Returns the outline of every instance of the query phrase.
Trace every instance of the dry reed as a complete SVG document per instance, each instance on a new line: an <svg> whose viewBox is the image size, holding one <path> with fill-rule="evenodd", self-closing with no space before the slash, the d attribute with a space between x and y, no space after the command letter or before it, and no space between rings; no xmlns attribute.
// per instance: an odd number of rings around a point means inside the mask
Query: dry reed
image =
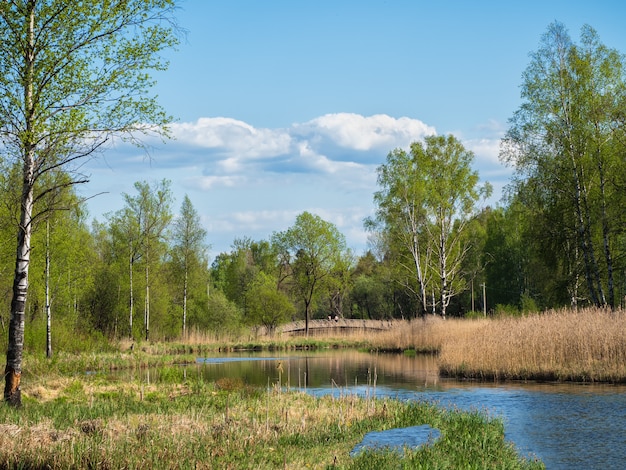
<svg viewBox="0 0 626 470"><path fill-rule="evenodd" d="M488 320L443 320L439 317L429 316L420 319L409 320L394 322L394 327L389 330L374 334L368 333L368 341L373 348L381 350L412 350L423 353L437 353L450 341L454 341L458 338L473 337L475 331L485 325Z"/></svg>
<svg viewBox="0 0 626 470"><path fill-rule="evenodd" d="M626 382L626 311L614 311L599 309L585 309L580 311L562 310L516 318L497 318L476 323L458 320L453 322L468 325L466 334L457 334L463 327L455 326L456 332L443 341L439 358L440 371L446 375L469 378L492 379L528 379L594 382Z"/></svg>

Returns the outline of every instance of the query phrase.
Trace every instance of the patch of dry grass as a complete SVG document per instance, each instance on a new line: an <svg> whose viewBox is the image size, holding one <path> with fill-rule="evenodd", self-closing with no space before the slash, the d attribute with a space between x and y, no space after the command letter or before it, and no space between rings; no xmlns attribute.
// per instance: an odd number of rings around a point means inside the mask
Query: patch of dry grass
<svg viewBox="0 0 626 470"><path fill-rule="evenodd" d="M519 317L504 317L469 319L443 319L433 316L407 321L395 321L392 329L380 332L359 331L342 335L344 341L365 344L372 349L392 351L414 350L418 352L438 353L439 369L443 375L484 380L549 380L591 382L626 382L626 310L590 309L575 310L556 310ZM322 335L315 337L328 341L333 339Z"/></svg>
<svg viewBox="0 0 626 470"><path fill-rule="evenodd" d="M316 398L304 393L285 393L273 388L263 394L244 388L224 392L207 384L196 390L188 385L106 384L60 378L48 381L51 392L42 395L39 385L24 390L27 403L19 419L0 425L0 466L20 462L44 468L84 468L83 464L95 465L101 468L119 468L123 464L133 468L153 468L160 463L167 468L213 468L214 462L221 462L222 468L276 468L280 461L280 468L324 468L334 461L349 462L348 452L356 443L359 435L328 442L328 437L362 424L365 419L385 419L391 409L398 411L403 406L398 403L362 399L352 395ZM50 409L63 406L78 417L68 423L46 416L42 406ZM120 397L112 415L108 403L112 394ZM297 455L291 446L299 447ZM36 398L39 405L35 405L31 398ZM29 419L29 409L34 417Z"/></svg>

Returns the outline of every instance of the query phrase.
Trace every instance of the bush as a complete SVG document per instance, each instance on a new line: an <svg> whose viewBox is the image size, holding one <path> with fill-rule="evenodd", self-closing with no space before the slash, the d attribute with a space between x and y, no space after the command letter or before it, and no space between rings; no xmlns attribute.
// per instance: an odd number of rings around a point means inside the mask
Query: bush
<svg viewBox="0 0 626 470"><path fill-rule="evenodd" d="M484 315L485 316L483 311L470 311L465 313L464 317L468 319L471 319L484 318Z"/></svg>
<svg viewBox="0 0 626 470"><path fill-rule="evenodd" d="M524 293L521 297L520 301L521 303L521 311L526 314L531 313L535 313L539 311L539 308L536 301L528 294Z"/></svg>
<svg viewBox="0 0 626 470"><path fill-rule="evenodd" d="M66 352L75 354L87 352L98 351L104 352L113 350L111 345L103 334L98 330L87 331L77 326L73 320L62 318L58 319L53 318L51 329L52 350L53 354L58 351ZM25 325L25 350L35 354L40 353L45 356L46 350L47 327L45 319L37 319Z"/></svg>
<svg viewBox="0 0 626 470"><path fill-rule="evenodd" d="M519 317L522 313L519 308L515 305L505 304L498 304L495 308L495 316L502 317Z"/></svg>

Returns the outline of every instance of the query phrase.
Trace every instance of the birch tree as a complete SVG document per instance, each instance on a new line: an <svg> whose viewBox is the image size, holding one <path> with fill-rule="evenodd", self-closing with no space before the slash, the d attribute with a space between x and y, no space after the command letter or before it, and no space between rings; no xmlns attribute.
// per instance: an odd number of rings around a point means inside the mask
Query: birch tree
<svg viewBox="0 0 626 470"><path fill-rule="evenodd" d="M623 131L623 108L626 101L626 80L624 56L601 43L595 30L588 25L582 26L579 44L573 42L563 24L556 22L549 26L541 41L539 49L531 55L531 61L524 73L521 89L522 104L511 119L501 150L501 159L515 166L517 190L533 198L540 210L537 215L547 220L558 237L564 237L562 258L578 258L571 265L580 264L586 286L585 300L597 306L615 306L614 256L613 251L619 244L619 235L623 233L620 210L625 172L623 158L625 148L620 136ZM568 289L571 293L578 292L577 284L580 272L572 269ZM578 294L572 296L572 306L577 304Z"/></svg>
<svg viewBox="0 0 626 470"><path fill-rule="evenodd" d="M111 237L113 245L117 247L123 246L124 248L118 250L125 253L125 257L128 263L128 291L129 295L128 300L128 335L129 339L133 339L133 326L135 299L133 283L134 273L134 267L141 254L141 245L142 243L139 222L136 217L131 208L127 206L112 215L109 215Z"/></svg>
<svg viewBox="0 0 626 470"><path fill-rule="evenodd" d="M428 311L428 299L430 295L433 312L437 306L440 314L445 317L450 300L464 288L462 276L462 262L468 251L463 235L468 222L474 215L478 201L490 194L491 188L489 184L479 185L478 173L470 169L474 156L453 135L443 136L427 136L424 141L411 143L410 154L400 148L390 152L385 163L378 170L378 183L382 188L373 195L377 208L376 217L365 221L368 228L385 232L392 248L399 250L402 265L415 281L411 288L419 300L422 314Z"/></svg>
<svg viewBox="0 0 626 470"><path fill-rule="evenodd" d="M424 174L425 190L424 203L428 221L426 227L436 263L433 269L438 277L439 283L434 289L438 294L439 311L444 319L451 299L465 289L465 281L462 277L462 264L468 253L469 247L464 236L469 222L476 213L478 202L487 198L491 193L491 186L487 183L479 186L479 174L470 167L475 156L472 152L465 149L461 142L452 135L426 137L424 146L418 143L412 145L412 152Z"/></svg>
<svg viewBox="0 0 626 470"><path fill-rule="evenodd" d="M152 82L148 71L165 69L166 65L159 53L177 42L172 16L176 0L88 0L77 2L62 0L14 0L0 3L0 134L3 158L20 163L21 173L20 215L17 230L17 245L6 364L4 399L12 405L21 406L20 387L24 338L24 318L27 295L33 221L39 217L37 202L51 187L38 187L39 179L48 172L60 169L73 175L73 184L86 182L87 178L80 174L80 163L94 154L116 135L142 145L138 134L148 131L163 134L168 117L149 93Z"/></svg>
<svg viewBox="0 0 626 470"><path fill-rule="evenodd" d="M150 290L151 282L150 271L154 262L159 256L161 252L161 245L166 235L166 230L172 218L171 208L172 198L169 180L163 180L151 188L147 182L137 182L134 186L138 193L134 196L123 194L129 211L127 215L133 219L137 230L134 256L140 256L143 261L145 280L144 313L144 326L145 340L149 340L150 318ZM131 264L131 276L132 274L132 262Z"/></svg>
<svg viewBox="0 0 626 470"><path fill-rule="evenodd" d="M377 169L378 176L377 181L380 189L374 193L374 202L377 207L376 216L365 221L365 226L371 231L381 230L387 235L383 238L392 246L387 247L391 255L397 258L397 264L406 274L398 277L403 286L415 296L420 307L419 315L427 311L427 289L431 282L431 276L428 268L433 252L428 246L428 241L425 237L426 210L423 203L425 198L424 174L418 166L413 154L401 149L395 149L388 154L386 162Z"/></svg>
<svg viewBox="0 0 626 470"><path fill-rule="evenodd" d="M182 337L187 338L187 317L190 273L193 269L194 265L199 263L205 261L207 247L205 243L207 232L202 226L197 212L193 206L189 197L185 194L179 216L174 222L173 231L173 238L175 243L173 251L173 258L182 271Z"/></svg>

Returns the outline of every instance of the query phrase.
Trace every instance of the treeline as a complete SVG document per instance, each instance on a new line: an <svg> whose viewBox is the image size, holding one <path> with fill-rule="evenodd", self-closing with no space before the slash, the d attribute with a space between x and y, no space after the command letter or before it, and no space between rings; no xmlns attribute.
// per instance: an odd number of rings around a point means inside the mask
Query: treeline
<svg viewBox="0 0 626 470"><path fill-rule="evenodd" d="M364 222L371 235L367 253L352 254L337 227L313 214L302 212L288 230L274 233L269 240L235 239L231 251L218 254L209 266L208 239L191 201L186 196L177 208L168 181L135 183L135 193L125 195L125 206L106 215L103 221L90 223L83 205L59 171L51 174L57 181L37 181L38 211L32 234L30 283L26 307L27 341L42 345L48 317L73 335L98 333L107 338L164 339L184 337L194 330L222 335L261 325L270 330L289 320L335 317L378 319L411 318L428 314L456 316L500 312L514 314L564 306L619 307L626 294L626 227L623 208L626 203L626 85L623 55L603 45L592 27L583 27L579 44L571 40L564 26L556 22L549 27L522 78L522 105L514 114L501 147L501 159L515 167L515 176L500 207L485 206L491 187L479 184L479 174L472 169L474 155L453 136L431 136L407 149L393 149L378 170L377 188L372 188L377 212ZM18 167L2 173L3 200L0 231L2 312L9 312L15 268L15 235L19 220ZM7 333L7 313L1 315L3 336Z"/></svg>

